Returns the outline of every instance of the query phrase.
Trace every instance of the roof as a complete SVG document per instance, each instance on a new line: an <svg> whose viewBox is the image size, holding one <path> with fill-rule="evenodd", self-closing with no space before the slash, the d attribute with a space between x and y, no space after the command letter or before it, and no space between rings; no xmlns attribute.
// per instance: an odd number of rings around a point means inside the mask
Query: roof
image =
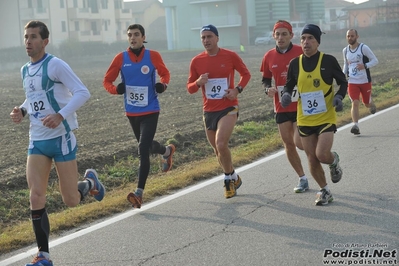
<svg viewBox="0 0 399 266"><path fill-rule="evenodd" d="M387 4L396 3L398 3L398 0L370 0L359 4L355 4L351 6L346 7L345 10L350 10L367 9L374 9L378 6L383 6Z"/></svg>
<svg viewBox="0 0 399 266"><path fill-rule="evenodd" d="M325 8L337 8L337 7L341 8L350 6L355 5L354 3L346 1L347 0L324 0Z"/></svg>
<svg viewBox="0 0 399 266"><path fill-rule="evenodd" d="M163 7L161 3L157 0L142 0L138 1L134 1L124 2L124 7L126 8L130 8L132 11L132 13L142 13L153 4L157 4Z"/></svg>

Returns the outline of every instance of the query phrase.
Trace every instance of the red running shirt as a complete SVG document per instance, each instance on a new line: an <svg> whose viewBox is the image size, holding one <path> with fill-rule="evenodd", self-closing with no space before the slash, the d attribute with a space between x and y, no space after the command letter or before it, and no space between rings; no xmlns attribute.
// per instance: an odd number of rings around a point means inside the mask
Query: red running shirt
<svg viewBox="0 0 399 266"><path fill-rule="evenodd" d="M280 53L274 48L270 50L264 55L261 66L260 70L263 74L264 78L274 79L275 83L275 87L282 86L286 85L287 73L289 64L292 59L297 57L303 53L302 48L298 45L293 45L292 48L285 53L284 54ZM297 112L297 102L292 102L287 108L282 108L280 102L280 97L276 94L274 97L274 109L276 113L289 112Z"/></svg>
<svg viewBox="0 0 399 266"><path fill-rule="evenodd" d="M189 77L187 83L187 91L191 94L196 93L199 89L195 81L203 74L208 73L209 80L214 79L225 79L227 83L228 89L235 89L235 80L234 75L236 71L241 75L237 85L244 88L249 82L251 75L246 66L238 54L233 51L221 48L220 48L219 52L213 56L208 55L206 51L205 51L194 57L191 61L189 71ZM201 86L203 101L203 110L206 112L213 112L223 110L229 107L238 105L238 99L230 100L226 98L212 99L206 95L206 90L205 86Z"/></svg>

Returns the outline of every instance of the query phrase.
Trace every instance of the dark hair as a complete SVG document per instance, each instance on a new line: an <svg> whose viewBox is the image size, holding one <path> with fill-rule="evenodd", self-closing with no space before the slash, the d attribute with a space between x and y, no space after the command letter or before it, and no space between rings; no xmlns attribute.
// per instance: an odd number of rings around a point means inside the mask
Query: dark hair
<svg viewBox="0 0 399 266"><path fill-rule="evenodd" d="M48 39L50 34L48 29L45 23L36 20L32 20L27 23L24 28L25 30L29 28L39 28L39 33L42 39Z"/></svg>
<svg viewBox="0 0 399 266"><path fill-rule="evenodd" d="M145 30L143 26L139 24L131 24L133 25L129 25L127 29L127 31L133 29L138 29L142 35L143 36L145 36Z"/></svg>

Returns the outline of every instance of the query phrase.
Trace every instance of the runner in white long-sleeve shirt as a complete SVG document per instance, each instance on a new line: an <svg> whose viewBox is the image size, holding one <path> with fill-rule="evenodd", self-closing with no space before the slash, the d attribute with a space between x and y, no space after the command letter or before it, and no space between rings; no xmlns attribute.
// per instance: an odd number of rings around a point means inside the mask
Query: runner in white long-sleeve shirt
<svg viewBox="0 0 399 266"><path fill-rule="evenodd" d="M59 186L63 201L68 207L75 207L88 194L94 195L96 200L102 201L106 190L99 180L96 171L92 169L86 170L84 181L78 181L78 171L76 159L77 143L75 136L72 131L78 127L76 112L90 97L89 91L68 65L62 60L45 52L45 48L49 41L49 32L47 26L41 21L30 21L25 27L25 49L31 60L21 68L21 72L26 98L23 104L18 107L14 107L10 115L14 123L20 123L27 114L30 120L29 141L26 175L28 186L30 190L30 205L32 222L37 244L39 251L31 263L25 265L30 266L53 266L49 253L49 239L50 229L49 220L46 209L46 192L51 168L54 161L59 180Z"/></svg>
<svg viewBox="0 0 399 266"><path fill-rule="evenodd" d="M352 102L351 115L354 124L351 129L351 133L356 135L360 134L359 124L358 126L359 115L360 95L362 96L362 101L367 108L369 108L371 114L376 113L376 107L371 97L372 89L371 77L369 69L378 64L378 60L369 47L365 44L358 42L359 34L354 28L347 31L346 38L349 45L344 48L343 51L344 62L343 69L348 78L348 94Z"/></svg>

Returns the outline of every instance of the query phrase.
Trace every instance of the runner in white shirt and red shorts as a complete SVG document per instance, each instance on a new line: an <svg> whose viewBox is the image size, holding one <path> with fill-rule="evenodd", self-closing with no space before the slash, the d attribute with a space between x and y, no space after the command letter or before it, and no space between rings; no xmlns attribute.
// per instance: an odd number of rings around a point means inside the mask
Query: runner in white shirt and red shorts
<svg viewBox="0 0 399 266"><path fill-rule="evenodd" d="M359 115L360 95L361 95L363 104L369 109L371 114L376 113L376 107L371 97L372 91L370 68L376 66L378 63L378 59L367 45L358 42L359 36L357 30L351 29L347 31L346 38L349 45L344 48L343 51L344 62L343 69L344 74L348 77L348 94L352 103L351 114L354 125L352 126L351 131L354 135L359 135L360 131L358 123Z"/></svg>

